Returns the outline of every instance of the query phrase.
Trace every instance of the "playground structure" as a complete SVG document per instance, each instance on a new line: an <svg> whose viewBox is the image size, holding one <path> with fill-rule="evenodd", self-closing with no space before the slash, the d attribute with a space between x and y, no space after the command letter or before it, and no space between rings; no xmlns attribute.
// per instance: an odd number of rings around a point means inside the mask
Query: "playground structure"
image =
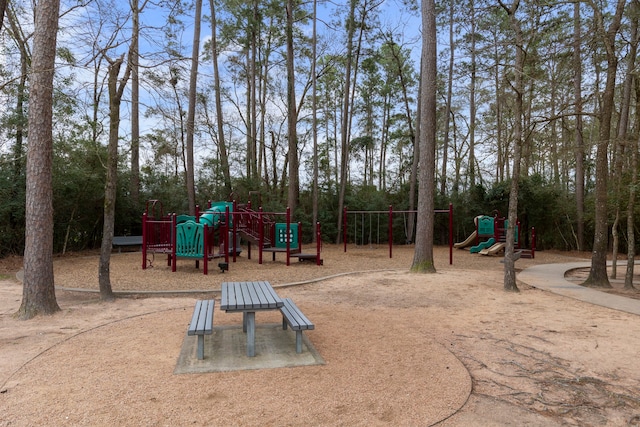
<svg viewBox="0 0 640 427"><path fill-rule="evenodd" d="M466 248L470 246L470 253L478 253L482 255L496 255L504 251L506 244L506 234L508 226L508 221L497 213L495 216L481 215L474 218L476 228L464 241L453 244L456 249ZM515 231L515 258L535 258L535 227L531 229L532 236L531 249L522 248L520 244L521 240L520 235L521 226L517 221Z"/></svg>
<svg viewBox="0 0 640 427"><path fill-rule="evenodd" d="M315 254L302 254L301 223L291 223L290 209L283 213L256 211L252 210L250 202L245 205L239 205L235 202L209 202L207 209L202 214L196 206L196 216L170 214L164 215L162 211L162 204L156 200L149 200L142 221L142 269L152 265L156 253L167 255L167 265L172 267L172 272L176 271L178 259L195 259L195 266L199 269L199 262L203 261L203 273L208 275L208 262L215 258L225 258L218 265L222 273L229 269L230 255L235 263L237 255L241 253L240 238L247 242L248 259L251 259L252 244L256 244L259 251L259 263L263 264L263 252L271 252L274 262L277 253L284 253L286 257L286 265L290 265L290 259L296 257L300 260L315 260L317 265L323 265L320 257L321 243L320 224L316 223L316 236L317 246ZM284 216L285 222L276 222Z"/></svg>
<svg viewBox="0 0 640 427"><path fill-rule="evenodd" d="M369 224L368 229L369 233L368 240L371 244L373 241L372 229L373 217L377 215L377 228L376 241L380 243L380 217L387 214L387 240L389 251L389 258L393 258L393 222L394 214L402 214L404 222L405 234L407 234L407 229L413 224L408 224L407 217L409 214L413 214L414 222L417 217L417 210L394 210L391 204L387 211L365 211L361 210L355 211L350 211L345 207L343 210L343 228L342 226L344 251L347 252L347 244L348 216L352 214L353 220L354 240L357 246L357 236L360 234L362 244L365 240L364 233L366 219L364 218L368 216ZM448 224L449 264L453 264L453 204L450 203L448 209L438 209L433 212L438 213L448 214ZM362 232L358 234L358 216L361 216L360 226Z"/></svg>
<svg viewBox="0 0 640 427"><path fill-rule="evenodd" d="M233 201L233 212L231 216L233 220L233 233L239 233L247 243L247 257L251 260L251 249L253 243L258 247L259 255L259 264L263 263L263 252L271 252L272 260L276 260L276 253L284 253L286 257L286 266L290 265L290 258L297 258L301 261L308 260L316 261L317 266L323 264L320 254L322 245L320 223L316 223L315 231L316 253L302 253L302 226L300 222L292 224L290 211L288 207L284 213L264 212L260 206L256 212L252 208L251 201L244 205L239 205ZM284 217L285 222L277 222L277 219Z"/></svg>

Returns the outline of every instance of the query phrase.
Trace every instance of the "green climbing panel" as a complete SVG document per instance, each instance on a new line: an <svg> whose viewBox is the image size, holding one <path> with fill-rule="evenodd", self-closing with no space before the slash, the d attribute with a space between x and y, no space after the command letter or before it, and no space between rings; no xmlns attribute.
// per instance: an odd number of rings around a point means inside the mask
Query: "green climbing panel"
<svg viewBox="0 0 640 427"><path fill-rule="evenodd" d="M287 242L287 233L286 231L287 227L287 223L275 223L275 248L286 248ZM293 222L290 226L289 234L288 238L289 238L290 249L298 249L298 224Z"/></svg>
<svg viewBox="0 0 640 427"><path fill-rule="evenodd" d="M478 236L494 236L494 218L490 216L485 216L478 218L478 225L477 223L478 231Z"/></svg>

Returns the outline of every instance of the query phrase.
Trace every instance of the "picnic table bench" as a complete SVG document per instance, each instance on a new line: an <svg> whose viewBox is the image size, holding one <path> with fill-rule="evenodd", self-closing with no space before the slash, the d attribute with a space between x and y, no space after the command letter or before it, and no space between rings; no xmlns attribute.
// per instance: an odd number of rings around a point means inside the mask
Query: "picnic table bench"
<svg viewBox="0 0 640 427"><path fill-rule="evenodd" d="M136 246L141 247L143 242L142 236L114 236L112 242L112 247L117 247L119 252L121 252L122 247L131 247Z"/></svg>
<svg viewBox="0 0 640 427"><path fill-rule="evenodd" d="M204 359L204 335L211 335L213 331L213 313L215 302L215 300L198 300L196 303L190 324L188 330L188 336L197 335L197 358L201 360Z"/></svg>
<svg viewBox="0 0 640 427"><path fill-rule="evenodd" d="M284 330L286 330L288 326L296 332L296 353L302 353L302 338L303 330L312 330L315 326L302 312L290 298L283 298L283 305L280 309L283 316L283 321L282 325Z"/></svg>

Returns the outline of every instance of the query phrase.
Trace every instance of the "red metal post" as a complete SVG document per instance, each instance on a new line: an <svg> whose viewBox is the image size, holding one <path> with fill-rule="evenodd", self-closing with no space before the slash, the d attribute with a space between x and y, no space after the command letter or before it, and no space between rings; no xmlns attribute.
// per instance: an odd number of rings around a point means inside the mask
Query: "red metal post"
<svg viewBox="0 0 640 427"><path fill-rule="evenodd" d="M259 264L262 264L263 258L263 250L262 252L264 241L264 231L263 216L262 207L259 207L258 216L259 216L258 220L259 228L259 239L258 243L259 257Z"/></svg>
<svg viewBox="0 0 640 427"><path fill-rule="evenodd" d="M177 228L176 219L176 215L174 212L171 217L172 219L172 236L171 241L172 239L171 250L171 260L172 272L176 272L176 255L177 237L176 226Z"/></svg>
<svg viewBox="0 0 640 427"><path fill-rule="evenodd" d="M238 208L237 202L234 198L233 203L233 211L227 219L233 222L232 228L233 232L233 236L234 242L238 227L247 227L250 222L245 219L247 215L246 213L241 213ZM251 260L251 242L247 240L247 258ZM233 259L236 263L236 255L234 249L234 255Z"/></svg>
<svg viewBox="0 0 640 427"><path fill-rule="evenodd" d="M147 249L147 213L145 212L142 217L142 270L146 269Z"/></svg>
<svg viewBox="0 0 640 427"><path fill-rule="evenodd" d="M347 207L343 208L343 238L344 252L347 252Z"/></svg>
<svg viewBox="0 0 640 427"><path fill-rule="evenodd" d="M451 266L453 262L453 205L451 202L449 205L449 262Z"/></svg>
<svg viewBox="0 0 640 427"><path fill-rule="evenodd" d="M286 207L286 231L285 235L286 251L286 265L289 266L290 264L290 238L289 238L291 230L290 227L291 214L290 213L290 207Z"/></svg>
<svg viewBox="0 0 640 427"><path fill-rule="evenodd" d="M393 210L392 205L389 205L389 212L388 229L389 251L389 258L392 258L393 235Z"/></svg>
<svg viewBox="0 0 640 427"><path fill-rule="evenodd" d="M321 248L321 239L320 222L317 222L316 225L316 263L317 265L321 265L321 260L320 256Z"/></svg>
<svg viewBox="0 0 640 427"><path fill-rule="evenodd" d="M208 274L208 260L209 256L208 239L208 226L205 222L203 230L204 234L203 243L204 247L203 248L204 259L203 260L203 274L206 275Z"/></svg>
<svg viewBox="0 0 640 427"><path fill-rule="evenodd" d="M169 245L167 255L167 267L171 266L172 259L174 258L172 254L172 248L175 246L173 240L176 233L175 212L173 215L169 214L167 218L169 224L163 224L161 234L163 237L162 239L163 243L168 241ZM153 229L154 235L156 232L156 228L154 225ZM154 236L154 244L157 243Z"/></svg>
<svg viewBox="0 0 640 427"><path fill-rule="evenodd" d="M223 249L225 254L225 263L229 264L229 247L228 236L230 227L229 226L231 219L231 217L228 204L225 207L225 225L221 231L224 235L222 238L223 245ZM236 231L235 229L237 221L233 220L233 231L234 237ZM236 254L234 246L233 258L233 262L236 262Z"/></svg>

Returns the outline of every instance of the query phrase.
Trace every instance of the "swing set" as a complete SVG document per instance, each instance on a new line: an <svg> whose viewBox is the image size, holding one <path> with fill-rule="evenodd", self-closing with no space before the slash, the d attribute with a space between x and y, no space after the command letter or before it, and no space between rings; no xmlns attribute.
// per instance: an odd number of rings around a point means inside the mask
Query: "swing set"
<svg viewBox="0 0 640 427"><path fill-rule="evenodd" d="M408 223L407 218L408 214L414 214L413 218L414 224L417 217L417 210L398 210L394 211L392 205L389 205L388 211L350 211L345 207L343 211L343 238L344 252L347 252L347 248L348 216L351 215L353 219L353 237L356 247L363 246L368 243L370 248L374 249L374 233L375 235L375 248L380 245L381 217L384 219L384 215L387 215L387 238L389 250L389 258L393 257L393 226L394 214L402 214L406 240L409 244L409 228L414 225ZM453 206L450 202L448 209L436 209L434 213L443 213L448 214L449 265L453 264ZM358 236L361 238L358 243Z"/></svg>

